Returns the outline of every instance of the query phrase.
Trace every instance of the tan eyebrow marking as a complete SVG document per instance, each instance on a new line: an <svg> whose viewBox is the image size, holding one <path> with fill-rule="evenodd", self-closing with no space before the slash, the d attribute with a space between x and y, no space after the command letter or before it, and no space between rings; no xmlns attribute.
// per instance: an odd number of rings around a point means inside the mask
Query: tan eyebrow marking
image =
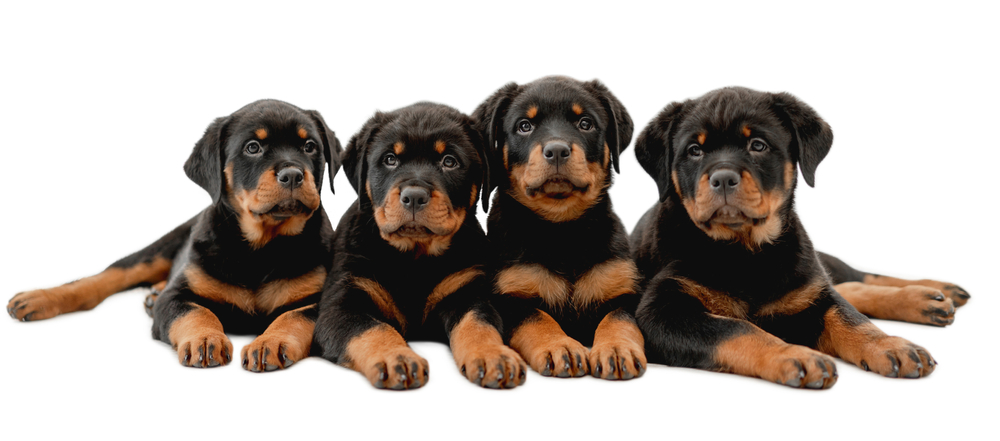
<svg viewBox="0 0 1000 441"><path fill-rule="evenodd" d="M267 129L263 128L259 128L254 132L257 137L262 140L266 139L268 135Z"/></svg>

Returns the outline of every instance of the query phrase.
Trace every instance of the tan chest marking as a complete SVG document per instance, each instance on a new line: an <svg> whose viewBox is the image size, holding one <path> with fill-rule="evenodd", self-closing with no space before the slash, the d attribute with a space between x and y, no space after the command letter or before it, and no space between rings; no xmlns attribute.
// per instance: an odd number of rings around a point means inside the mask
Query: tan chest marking
<svg viewBox="0 0 1000 441"><path fill-rule="evenodd" d="M634 293L638 274L634 263L628 259L614 259L599 264L583 275L573 284L539 264L517 265L507 268L499 273L496 280L496 287L501 293L522 298L540 297L551 308L562 308L571 303L576 309L585 309L602 303L624 294Z"/></svg>
<svg viewBox="0 0 1000 441"><path fill-rule="evenodd" d="M815 303L826 286L825 280L820 279L816 279L799 288L788 293L776 301L766 304L757 311L756 315L761 316L786 315L791 315L799 313Z"/></svg>
<svg viewBox="0 0 1000 441"><path fill-rule="evenodd" d="M324 267L320 266L302 276L292 279L284 279L266 283L256 291L222 282L207 274L198 266L190 265L183 271L188 283L188 288L198 295L207 299L221 303L231 304L250 314L261 313L269 314L280 307L294 302L321 291L326 277L326 271Z"/></svg>
<svg viewBox="0 0 1000 441"><path fill-rule="evenodd" d="M406 328L407 322L405 317L395 304L395 303L388 291L376 281L369 279L360 277L356 277L351 281L354 285L367 293L383 315L387 318L395 319L399 324L404 333Z"/></svg>
<svg viewBox="0 0 1000 441"><path fill-rule="evenodd" d="M423 317L423 321L426 321L431 311L444 299L477 278L484 275L484 272L477 267L471 267L452 274L444 278L432 291L427 300L424 310Z"/></svg>
<svg viewBox="0 0 1000 441"><path fill-rule="evenodd" d="M710 313L726 317L747 319L749 306L747 302L734 298L723 292L714 290L703 286L689 279L683 278L674 278L679 284L682 292L698 299L706 308Z"/></svg>

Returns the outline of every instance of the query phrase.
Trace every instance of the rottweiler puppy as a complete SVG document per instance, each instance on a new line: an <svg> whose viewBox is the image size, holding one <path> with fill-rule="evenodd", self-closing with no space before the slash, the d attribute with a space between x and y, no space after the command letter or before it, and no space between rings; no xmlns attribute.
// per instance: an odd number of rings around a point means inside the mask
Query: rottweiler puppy
<svg viewBox="0 0 1000 441"><path fill-rule="evenodd" d="M226 333L261 334L241 351L244 368L258 373L287 367L309 354L318 298L331 263L333 231L320 200L324 168L328 169L331 186L339 164L340 144L319 113L276 100L261 100L250 104L225 117L217 118L208 128L183 167L188 177L212 195L211 206L147 247L112 264L102 273L54 288L19 293L7 304L11 317L24 321L39 320L74 311L91 309L112 294L140 286L154 286L154 293L146 298L147 311L153 318L153 337L174 346L182 366L211 367L229 364L234 352Z"/></svg>
<svg viewBox="0 0 1000 441"><path fill-rule="evenodd" d="M886 335L836 291L794 210L793 197L799 168L807 184L813 186L816 167L832 147L832 129L807 105L787 93L771 94L738 87L714 90L699 98L670 104L640 133L635 152L641 165L657 183L661 200L640 219L631 236L632 250L641 276L642 299L635 316L646 337L647 356L653 361L670 365L722 371L761 378L794 387L829 388L838 380L833 356L888 377L920 378L934 371L936 362L927 350L902 338ZM828 256L828 265L841 281L859 277L851 268ZM946 298L939 293L924 299L944 306Z"/></svg>
<svg viewBox="0 0 1000 441"><path fill-rule="evenodd" d="M564 77L546 77L524 85L511 83L499 89L476 109L473 115L493 154L498 190L488 217L488 234L498 259L493 304L500 311L511 347L518 351L532 368L545 376L578 377L589 373L604 379L631 379L642 375L646 367L643 338L632 315L638 302L637 287L638 273L629 253L628 235L613 209L607 190L612 183L612 169L619 171L619 155L630 143L634 124L622 104L600 81L583 82Z"/></svg>
<svg viewBox="0 0 1000 441"><path fill-rule="evenodd" d="M526 367L518 354L503 344L500 317L487 301L491 293L487 238L475 215L479 190L487 188L489 164L484 145L470 118L449 106L422 102L387 113L377 112L349 142L343 156L344 171L360 197L340 220L335 238L335 263L323 291L314 343L321 356L363 374L377 388L401 390L419 388L428 382L428 363L407 345L407 340L429 340L449 343L460 371L472 382L488 388L512 388L525 382Z"/></svg>

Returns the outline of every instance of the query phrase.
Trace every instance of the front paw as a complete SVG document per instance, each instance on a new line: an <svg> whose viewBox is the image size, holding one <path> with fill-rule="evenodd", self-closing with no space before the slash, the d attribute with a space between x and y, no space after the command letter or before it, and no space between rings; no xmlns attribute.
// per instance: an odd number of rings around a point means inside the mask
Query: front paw
<svg viewBox="0 0 1000 441"><path fill-rule="evenodd" d="M562 337L539 345L529 354L523 354L531 368L545 376L553 376L563 378L586 376L590 370L588 349L574 339L567 337Z"/></svg>
<svg viewBox="0 0 1000 441"><path fill-rule="evenodd" d="M508 389L521 385L525 382L527 368L524 361L517 352L504 345L488 345L455 357L461 373L470 381L485 388L497 389L504 388Z"/></svg>
<svg viewBox="0 0 1000 441"><path fill-rule="evenodd" d="M233 348L231 343L224 333L209 331L199 335L193 334L178 342L176 347L179 361L183 366L201 368L214 367L228 364L231 360Z"/></svg>
<svg viewBox="0 0 1000 441"><path fill-rule="evenodd" d="M427 361L415 353L408 347L392 349L383 354L371 358L366 366L357 366L358 370L377 388L381 389L402 390L416 389L426 384L429 379L429 369Z"/></svg>
<svg viewBox="0 0 1000 441"><path fill-rule="evenodd" d="M966 290L955 284L927 279L914 281L914 284L931 288L941 291L944 294L950 299L951 299L955 307L960 307L967 303L971 296Z"/></svg>
<svg viewBox="0 0 1000 441"><path fill-rule="evenodd" d="M18 293L8 302L7 311L10 317L23 322L40 320L50 318L60 314L60 302L57 296L46 290L35 290Z"/></svg>
<svg viewBox="0 0 1000 441"><path fill-rule="evenodd" d="M626 380L642 376L646 370L647 363L644 354L644 348L630 341L620 341L622 342L597 343L591 348L589 362L593 376L604 379L613 380Z"/></svg>
<svg viewBox="0 0 1000 441"><path fill-rule="evenodd" d="M927 376L934 371L937 363L926 349L899 337L887 337L867 343L864 348L864 352L858 366L867 371L872 371L884 376L892 378L919 378Z"/></svg>
<svg viewBox="0 0 1000 441"><path fill-rule="evenodd" d="M770 359L762 361L762 370L759 374L761 378L780 384L796 388L821 389L828 389L836 383L838 375L834 360L829 356L803 346L793 345L788 345L788 347Z"/></svg>
<svg viewBox="0 0 1000 441"><path fill-rule="evenodd" d="M289 339L285 339L278 336L261 335L242 349L241 354L243 368L252 372L269 372L279 369L285 369L291 366L308 355L308 347L303 348L299 342Z"/></svg>

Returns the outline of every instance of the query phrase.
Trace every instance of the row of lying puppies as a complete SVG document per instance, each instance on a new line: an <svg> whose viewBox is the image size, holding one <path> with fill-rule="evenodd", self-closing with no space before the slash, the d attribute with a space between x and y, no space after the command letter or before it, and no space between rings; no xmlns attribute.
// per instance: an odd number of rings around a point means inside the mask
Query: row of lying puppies
<svg viewBox="0 0 1000 441"><path fill-rule="evenodd" d="M828 388L838 380L832 356L889 377L925 377L937 364L926 350L902 338L886 336L866 316L945 326L954 320L954 308L968 301L968 293L955 285L927 280L909 281L860 272L832 257L815 252L792 207L798 167L808 185L832 143L832 130L810 107L791 96L731 87L667 106L638 137L635 155L659 187L660 201L642 217L629 238L606 193L634 128L627 111L603 84L550 76L525 85L507 84L479 106L471 117L447 106L424 102L371 117L344 149L319 113L274 100L258 101L212 123L186 163L185 173L212 195L213 205L148 247L111 265L103 273L54 288L17 293L7 306L11 317L26 321L92 308L111 294L137 286L154 286L145 304L153 320L153 336L173 346L184 366L207 367L229 364L235 352L225 332L260 335L240 353L244 368L258 372L285 368L313 353L363 373L376 388L412 389L428 382L428 363L408 347L406 340L447 341L463 374L473 383L492 388L512 388L525 382L526 364L544 376L626 379L642 376L649 361L755 376L794 387ZM331 180L341 165L359 197L334 230L319 200L325 170ZM474 216L480 195L488 212L488 237ZM499 187L489 211L488 194Z"/></svg>

